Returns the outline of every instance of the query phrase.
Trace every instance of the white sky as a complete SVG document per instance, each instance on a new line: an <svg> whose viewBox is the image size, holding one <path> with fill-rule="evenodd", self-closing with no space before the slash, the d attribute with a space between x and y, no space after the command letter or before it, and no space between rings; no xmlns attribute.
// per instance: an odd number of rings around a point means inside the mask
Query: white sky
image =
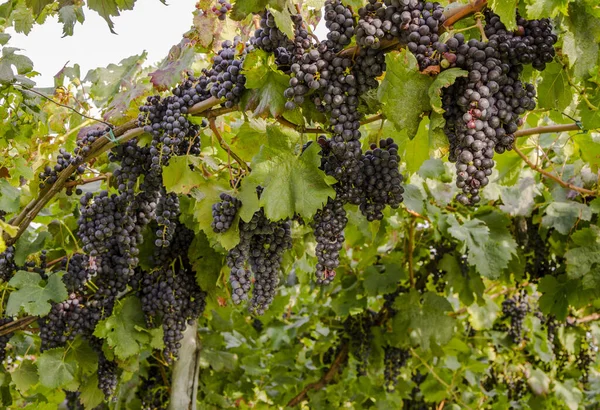
<svg viewBox="0 0 600 410"><path fill-rule="evenodd" d="M134 10L124 12L119 16L113 18L115 35L111 33L105 21L96 12L86 9L84 24L76 24L73 36L62 37L62 26L57 17L49 18L43 25L35 25L29 35L16 33L12 28L6 31L12 36L7 45L23 49L23 53L33 61L35 70L42 75L33 78L37 87L54 87L53 76L60 71L67 62L70 67L76 63L80 65L82 79L90 69L105 67L111 63L117 63L127 57L147 51L148 55L146 62L150 64L158 62L166 56L173 45L178 44L184 33L190 29L197 0L171 0L167 6L156 0L136 1ZM318 37L326 37L323 19L315 32Z"/></svg>
<svg viewBox="0 0 600 410"><path fill-rule="evenodd" d="M196 0L171 0L167 7L158 0L136 1L134 10L124 12L119 16L113 18L115 35L111 33L106 22L96 12L86 9L84 25L76 24L73 36L62 37L62 25L56 17L50 18L42 25L35 25L29 35L15 33L13 29L6 30L12 36L7 45L23 49L23 54L32 59L35 71L42 75L33 78L37 87L53 87L54 83L53 76L69 61L69 67L77 63L81 66L82 79L91 68L104 67L111 63L117 63L124 58L147 51L148 53L147 63L156 63L167 55L171 47L180 41L184 33L190 29Z"/></svg>

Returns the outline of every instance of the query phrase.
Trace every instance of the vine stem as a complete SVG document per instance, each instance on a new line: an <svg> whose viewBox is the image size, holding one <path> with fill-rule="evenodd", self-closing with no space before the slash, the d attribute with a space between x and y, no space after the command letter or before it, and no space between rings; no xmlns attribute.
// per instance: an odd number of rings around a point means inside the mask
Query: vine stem
<svg viewBox="0 0 600 410"><path fill-rule="evenodd" d="M288 402L287 407L293 407L297 405L301 402L306 398L307 394L310 390L318 390L322 388L330 382L338 372L340 368L345 361L348 355L349 348L348 344L344 344L335 359L333 363L329 369L323 376L323 377L316 382L308 384L302 391Z"/></svg>
<svg viewBox="0 0 600 410"><path fill-rule="evenodd" d="M90 183L98 181L106 180L110 179L110 174L106 174L95 177L86 179L82 179L68 182L65 185L66 188L72 187L80 185L84 185Z"/></svg>
<svg viewBox="0 0 600 410"><path fill-rule="evenodd" d="M416 217L412 216L409 226L407 252L410 287L413 288L415 287L414 264L413 256L414 250L415 223Z"/></svg>
<svg viewBox="0 0 600 410"><path fill-rule="evenodd" d="M216 137L221 147L226 150L229 155L234 158L245 171L250 172L251 170L245 161L239 157L236 153L232 151L229 145L225 141L222 136L216 125L215 118L209 118L209 126L213 133Z"/></svg>
<svg viewBox="0 0 600 410"><path fill-rule="evenodd" d="M546 133L561 132L582 130L577 124L556 124L558 125L541 126L527 129L517 130L514 134L515 138L529 136L541 134Z"/></svg>
<svg viewBox="0 0 600 410"><path fill-rule="evenodd" d="M34 316L27 316L1 326L0 327L0 336L6 335L18 330L25 328L38 319L38 317Z"/></svg>
<svg viewBox="0 0 600 410"><path fill-rule="evenodd" d="M524 153L515 145L513 148L516 153L520 156L527 165L535 171L558 183L560 185L565 188L573 190L585 195L589 195L596 196L597 192L576 186L563 180L556 176L542 169L530 161Z"/></svg>

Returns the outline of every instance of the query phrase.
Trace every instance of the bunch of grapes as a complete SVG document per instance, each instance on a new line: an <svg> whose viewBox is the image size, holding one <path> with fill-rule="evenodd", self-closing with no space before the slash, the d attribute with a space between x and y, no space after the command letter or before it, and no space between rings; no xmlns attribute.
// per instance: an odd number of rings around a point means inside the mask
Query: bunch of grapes
<svg viewBox="0 0 600 410"><path fill-rule="evenodd" d="M380 140L379 148L376 144L371 144L371 149L365 153L362 159L363 165L362 169L364 173L364 190L365 199L360 205L361 212L366 216L369 221L380 220L383 218L383 210L388 204L392 209L397 209L403 200L402 176L399 171L399 164L400 158L398 154L398 145L394 143L392 138Z"/></svg>
<svg viewBox="0 0 600 410"><path fill-rule="evenodd" d="M68 391L65 390L65 395L66 397L64 405L67 410L84 410L84 406L81 404L80 399L80 392L76 392Z"/></svg>
<svg viewBox="0 0 600 410"><path fill-rule="evenodd" d="M92 269L89 256L81 253L75 253L69 258L64 260L63 265L62 263L63 269L67 272L63 275L62 279L69 292L77 292L82 290L85 284L96 272Z"/></svg>
<svg viewBox="0 0 600 410"><path fill-rule="evenodd" d="M388 392L394 391L402 368L403 368L411 357L410 351L407 349L398 348L390 346L386 346L384 349L384 371L385 387Z"/></svg>
<svg viewBox="0 0 600 410"><path fill-rule="evenodd" d="M203 76L211 83L210 92L212 96L220 99L225 98L224 106L230 108L237 104L245 88L246 78L241 72L244 54L242 53L241 58L237 58L240 46L245 53L245 49L238 36L232 42L227 40L222 43L222 48L214 58L212 69L203 69Z"/></svg>
<svg viewBox="0 0 600 410"><path fill-rule="evenodd" d="M148 326L153 328L157 326L156 320L161 317L164 334L163 338L165 345L163 354L168 363L178 356L178 351L181 346L180 341L188 324L192 323L204 311L206 294L202 291L196 283L195 274L190 267L175 261L175 266L171 268L158 268L148 273L140 273L138 295L139 295Z"/></svg>
<svg viewBox="0 0 600 410"><path fill-rule="evenodd" d="M260 315L264 313L273 300L279 280L279 272L284 252L291 247L291 230L289 221L272 222L264 215L264 209L259 209L248 223L240 219L239 225L240 239L238 245L229 251L227 257L227 263L231 270L230 281L232 288L232 300L236 305L247 299L249 292L252 287L252 273L254 276L254 287L248 309L253 313Z"/></svg>
<svg viewBox="0 0 600 410"><path fill-rule="evenodd" d="M212 205L212 211L213 221L211 225L214 232L219 233L223 233L229 230L241 205L241 201L240 200L225 193L221 193L220 196L221 201Z"/></svg>
<svg viewBox="0 0 600 410"><path fill-rule="evenodd" d="M116 362L108 359L105 355L102 349L102 340L96 337L92 336L89 340L90 345L97 354L98 356L98 367L97 371L98 375L98 387L107 399L113 395L116 389L118 382L118 366Z"/></svg>
<svg viewBox="0 0 600 410"><path fill-rule="evenodd" d="M57 347L64 346L68 341L72 341L77 335L91 336L97 323L101 317L100 310L91 308L87 301L82 300L76 293L71 293L66 301L53 304L48 315L39 319L38 322L40 330L41 349L45 350Z"/></svg>
<svg viewBox="0 0 600 410"><path fill-rule="evenodd" d="M6 357L6 347L8 343L8 342L14 333L15 332L11 332L3 335L0 335L0 363L3 362ZM13 322L13 319L9 317L4 317L6 318L0 318L0 327L1 327L10 323Z"/></svg>
<svg viewBox="0 0 600 410"><path fill-rule="evenodd" d="M513 342L517 344L521 342L523 330L523 323L526 316L530 311L530 308L527 294L524 289L520 293L510 298L505 299L502 304L502 310L504 317L510 319L510 325L508 331L508 336L512 338Z"/></svg>
<svg viewBox="0 0 600 410"><path fill-rule="evenodd" d="M347 339L350 346L350 352L357 361L357 371L359 375L365 375L367 369L368 361L371 351L371 343L373 336L370 329L375 325L375 313L371 311L366 311L362 314L348 317L344 323L345 336Z"/></svg>
<svg viewBox="0 0 600 410"><path fill-rule="evenodd" d="M13 274L17 269L16 263L14 262L15 254L15 250L14 246L8 246L4 252L0 253L0 280L7 282L9 281Z"/></svg>
<svg viewBox="0 0 600 410"><path fill-rule="evenodd" d="M217 0L217 5L213 6L211 9L212 12L216 14L220 21L221 20L225 20L228 12L231 10L232 6L227 0Z"/></svg>
<svg viewBox="0 0 600 410"><path fill-rule="evenodd" d="M335 269L339 264L339 253L343 246L345 238L344 231L348 221L343 204L340 200L335 200L329 199L324 208L318 211L314 217L312 224L317 245L315 251L317 258L316 274L317 278L317 283L326 285L332 282L335 276Z"/></svg>
<svg viewBox="0 0 600 410"><path fill-rule="evenodd" d="M341 0L326 0L324 7L324 17L326 22L326 26L329 31L327 35L327 40L326 44L328 48L336 52L340 51L346 46L350 44L352 39L354 36L356 23L352 12L350 8L343 5Z"/></svg>
<svg viewBox="0 0 600 410"><path fill-rule="evenodd" d="M56 163L53 168L47 165L39 175L40 184L39 185L40 189L44 189L52 185L58 180L59 174L67 168L75 159L71 153L67 152L64 148L60 148L57 157ZM83 164L76 166L76 173L80 175L85 173L86 168ZM76 179L76 175L71 175L66 182L73 181Z"/></svg>

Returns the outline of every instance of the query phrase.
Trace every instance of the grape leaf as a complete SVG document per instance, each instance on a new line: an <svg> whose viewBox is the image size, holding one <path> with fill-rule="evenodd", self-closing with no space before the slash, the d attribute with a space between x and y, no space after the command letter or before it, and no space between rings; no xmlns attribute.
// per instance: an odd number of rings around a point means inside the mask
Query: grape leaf
<svg viewBox="0 0 600 410"><path fill-rule="evenodd" d="M317 144L312 144L299 156L295 155L281 143L284 137L278 129L272 126L267 128L267 134L270 138L270 143L262 147L260 152L253 160L253 170L248 178L253 182L261 185L264 189L259 202L264 209L267 217L274 221L293 217L296 213L305 218L310 218L326 203L328 197L334 197L335 193L331 185L336 182L333 178L326 176L324 172L319 169L321 159L319 154L320 148Z"/></svg>
<svg viewBox="0 0 600 410"><path fill-rule="evenodd" d="M246 110L252 109L254 116L268 116L277 117L283 114L285 110L285 104L287 100L284 95L284 91L289 85L289 77L277 69L273 55L260 50L255 50L247 55L244 60L243 67L243 72L246 77L246 82L245 87L252 91L245 96L244 101Z"/></svg>
<svg viewBox="0 0 600 410"><path fill-rule="evenodd" d="M51 307L49 301L58 302L65 300L68 294L59 274L53 274L48 278L47 283L43 284L43 281L39 274L34 272L19 271L10 279L9 285L17 289L10 294L6 309L7 316L16 316L20 312L22 307L25 313L32 315L47 315Z"/></svg>
<svg viewBox="0 0 600 410"><path fill-rule="evenodd" d="M406 129L407 134L411 139L415 137L421 120L422 113L431 109L428 91L433 81L430 77L419 72L416 58L405 49L400 52L391 52L386 55L386 65L387 69L385 77L378 90L378 98L383 104L382 110L388 120L392 122L398 130Z"/></svg>
<svg viewBox="0 0 600 410"><path fill-rule="evenodd" d="M554 392L558 399L562 401L570 410L576 410L580 408L579 404L580 404L583 398L583 394L581 390L577 387L577 382L572 379L568 379L561 382L557 380L553 380L553 388Z"/></svg>
<svg viewBox="0 0 600 410"><path fill-rule="evenodd" d="M39 379L37 368L31 360L24 360L11 374L12 381L14 382L16 387L21 393L25 393L31 387L38 383Z"/></svg>
<svg viewBox="0 0 600 410"><path fill-rule="evenodd" d="M40 15L45 7L53 2L53 0L26 0L26 4L28 8L30 8L34 16L37 17Z"/></svg>
<svg viewBox="0 0 600 410"><path fill-rule="evenodd" d="M394 264L388 264L383 272L379 272L375 266L368 266L364 273L364 279L363 286L368 295L373 296L390 293L395 290L400 277L404 274L405 275L401 266Z"/></svg>
<svg viewBox="0 0 600 410"><path fill-rule="evenodd" d="M570 201L571 202L553 202L545 209L545 213L542 219L542 225L549 228L553 227L560 233L564 235L568 235L575 224L579 220L590 221L592 216L592 212L590 207L584 204Z"/></svg>
<svg viewBox="0 0 600 410"><path fill-rule="evenodd" d="M582 229L574 233L571 238L576 247L571 248L564 254L567 261L567 272L569 277L573 279L582 277L589 272L598 273L600 270L600 228L593 225L591 227Z"/></svg>
<svg viewBox="0 0 600 410"><path fill-rule="evenodd" d="M202 47L207 48L211 45L214 39L214 35L216 24L216 15L213 13L195 13L193 20L193 24L195 29L196 38L198 42Z"/></svg>
<svg viewBox="0 0 600 410"><path fill-rule="evenodd" d="M202 185L204 179L201 172L195 169L200 163L200 158L192 155L183 155L181 156L176 156L169 159L169 164L163 167L163 182L167 191L182 194L189 194L192 189Z"/></svg>
<svg viewBox="0 0 600 410"><path fill-rule="evenodd" d="M578 281L572 280L568 280L563 276L558 279L552 276L546 275L539 281L538 289L542 294L538 302L540 308L544 314L553 315L560 321L565 320L567 316L569 307L569 300L573 294L577 293Z"/></svg>
<svg viewBox="0 0 600 410"><path fill-rule="evenodd" d="M584 6L577 2L572 2L569 7L569 17L566 21L567 31L564 36L562 51L569 57L569 66L573 68L575 76L581 78L589 77L592 71L597 64L599 54L600 30L600 21L586 12Z"/></svg>
<svg viewBox="0 0 600 410"><path fill-rule="evenodd" d="M527 17L530 19L539 19L543 18L550 17L554 18L560 13L564 15L568 15L568 5L571 0L527 0L528 3L526 7L527 13Z"/></svg>
<svg viewBox="0 0 600 410"><path fill-rule="evenodd" d="M194 60L195 56L194 48L188 39L183 39L179 44L172 47L171 48L167 57L161 62L156 70L148 74L151 78L151 82L157 90L161 91L169 88L180 82L182 78L182 73L186 70L188 70Z"/></svg>
<svg viewBox="0 0 600 410"><path fill-rule="evenodd" d="M17 74L23 75L29 73L33 68L33 62L26 56L16 53L20 49L12 47L2 47L2 57L0 57L0 83L11 83L15 78L15 74L12 67L14 66L17 70Z"/></svg>
<svg viewBox="0 0 600 410"><path fill-rule="evenodd" d="M102 338L107 340L108 344L113 350L116 356L122 360L139 353L142 348L150 342L150 337L149 333L145 331L145 321L140 300L136 297L128 297L118 304L110 317L99 322L94 332L94 336Z"/></svg>
<svg viewBox="0 0 600 410"><path fill-rule="evenodd" d="M105 401L104 393L99 389L98 384L98 374L93 374L84 381L81 385L80 390L80 394L79 399L84 406L85 409L93 409Z"/></svg>
<svg viewBox="0 0 600 410"><path fill-rule="evenodd" d="M561 64L557 62L551 62L546 65L546 69L541 74L542 79L538 85L537 90L539 105L540 108L552 109L562 111L571 104L573 96L573 92L568 82L568 73L563 68Z"/></svg>
<svg viewBox="0 0 600 410"><path fill-rule="evenodd" d="M96 11L107 23L110 30L112 34L118 34L113 30L114 24L110 17L115 17L120 15L119 10L119 6L123 7L125 3L121 2L119 5L115 0L88 0L87 5L90 9ZM133 6L133 0L130 5Z"/></svg>
<svg viewBox="0 0 600 410"><path fill-rule="evenodd" d="M422 295L414 290L407 294L402 294L395 299L394 308L398 310L397 314L392 320L392 328L395 335L392 337L397 345L401 345L410 338L415 344L419 344L422 349L429 349L431 342L440 345L444 345L450 341L454 332L454 326L455 320L451 317L447 315L447 312L452 311L452 307L446 299L429 291Z"/></svg>
<svg viewBox="0 0 600 410"><path fill-rule="evenodd" d="M442 258L438 265L440 269L447 273L445 278L451 287L458 295L461 302L468 306L472 305L476 301L482 301L485 288L485 286L480 276L466 267L465 272L463 272L457 259L450 254L445 254Z"/></svg>
<svg viewBox="0 0 600 410"><path fill-rule="evenodd" d="M120 61L119 64L110 64L105 68L101 67L89 71L83 81L88 81L92 83L90 90L90 94L97 106L103 106L110 98L114 96L120 91L122 83L130 83L134 77L141 68L141 64L145 61L147 54L144 50L143 54L131 56Z"/></svg>
<svg viewBox="0 0 600 410"><path fill-rule="evenodd" d="M76 22L83 23L85 18L83 12L81 5L66 5L58 9L58 21L63 24L63 37L73 35Z"/></svg>
<svg viewBox="0 0 600 410"><path fill-rule="evenodd" d="M594 173L597 173L600 166L600 137L597 136L597 134L587 133L579 133L575 135L574 134L573 139L579 148L579 151L582 159L588 163Z"/></svg>
<svg viewBox="0 0 600 410"><path fill-rule="evenodd" d="M0 210L10 213L19 211L20 205L20 195L21 191L15 187L14 187L5 179L0 179Z"/></svg>
<svg viewBox="0 0 600 410"><path fill-rule="evenodd" d="M44 386L53 389L59 387L73 385L75 383L75 376L77 369L77 363L70 358L65 352L65 348L56 348L54 349L47 350L40 355L36 362L38 369L40 383Z"/></svg>
<svg viewBox="0 0 600 410"><path fill-rule="evenodd" d="M447 88L455 82L458 77L467 77L469 72L458 68L451 68L440 73L431 84L428 90L431 106L436 113L442 114L446 111L442 107L442 103L441 96L443 88Z"/></svg>

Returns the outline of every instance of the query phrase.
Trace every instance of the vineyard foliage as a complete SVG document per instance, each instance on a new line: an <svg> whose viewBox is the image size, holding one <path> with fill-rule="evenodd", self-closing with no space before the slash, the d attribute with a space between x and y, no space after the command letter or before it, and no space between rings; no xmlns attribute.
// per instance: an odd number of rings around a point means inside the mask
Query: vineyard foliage
<svg viewBox="0 0 600 410"><path fill-rule="evenodd" d="M87 13L99 13L107 22L106 37L119 30L111 19L126 10L138 11L136 1L92 0L85 2L9 0L0 5L0 408L30 409L337 408L410 409L596 409L600 400L600 222L600 8L596 0L477 0L434 3L415 0L202 0L177 22L157 21L156 26L192 21L190 28L160 64L150 65L144 52L84 73L74 63L54 75L54 88L37 88L34 62L12 41L9 28L24 34L57 15L65 36L75 36Z"/></svg>

